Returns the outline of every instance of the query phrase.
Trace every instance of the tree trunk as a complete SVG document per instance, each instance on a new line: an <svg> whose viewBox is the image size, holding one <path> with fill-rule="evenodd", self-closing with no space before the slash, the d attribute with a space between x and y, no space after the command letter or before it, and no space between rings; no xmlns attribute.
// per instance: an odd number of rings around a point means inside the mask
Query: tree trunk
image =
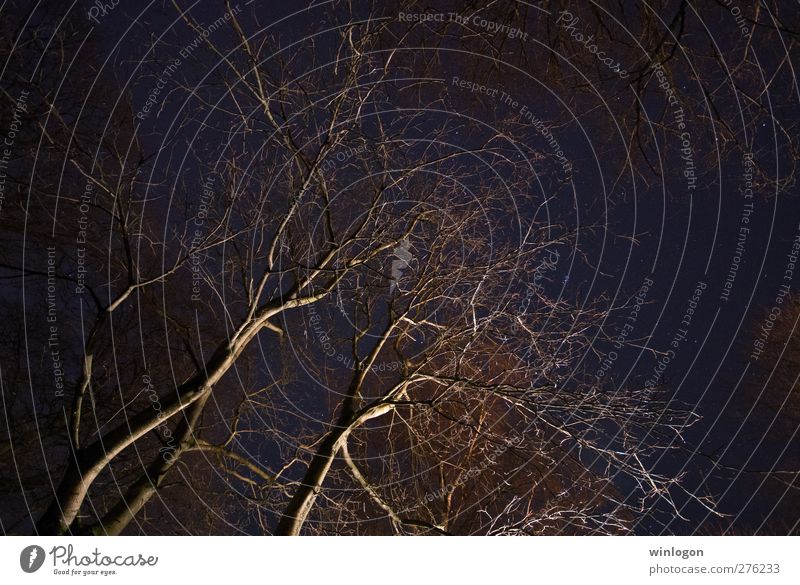
<svg viewBox="0 0 800 585"><path fill-rule="evenodd" d="M206 394L193 405L187 417L180 422L174 434L178 440L175 448L168 452L163 453L159 452L157 459L149 466L144 474L128 488L123 498L103 517L102 521L91 528L90 533L104 535L119 535L137 515L158 489L169 471L177 461L180 456L194 441L194 431L210 393Z"/></svg>
<svg viewBox="0 0 800 585"><path fill-rule="evenodd" d="M350 431L349 426L339 430L330 432L322 442L311 462L300 486L288 505L277 526L276 535L298 536L321 488L322 484L340 448Z"/></svg>

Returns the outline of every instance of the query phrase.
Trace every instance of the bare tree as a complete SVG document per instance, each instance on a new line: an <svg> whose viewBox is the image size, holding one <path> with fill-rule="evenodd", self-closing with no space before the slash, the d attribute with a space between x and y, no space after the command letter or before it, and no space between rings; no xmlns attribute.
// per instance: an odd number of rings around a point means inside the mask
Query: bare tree
<svg viewBox="0 0 800 585"><path fill-rule="evenodd" d="M31 459L3 489L16 494L7 530L23 526L43 534L148 532L383 533L627 533L643 513L658 507L677 513L676 493L711 509L712 502L685 492L679 478L656 470L652 464L697 418L650 388L611 386L591 374L591 349L616 309L603 293L566 294L562 275L592 263L592 252L570 212L571 166L553 129L575 122L567 112L534 121L520 118L520 105L559 104L532 79L583 100L589 93L619 91L620 78L567 38L555 16L569 8L549 2L547 19L525 3L441 5L459 16L485 11L484 21L410 22L397 18L398 6L338 2L306 38L284 45L265 16L229 3L208 22L175 5L163 8L174 24L156 40L141 32L147 50L135 64L113 50L105 64L84 41L88 24L47 10L35 11L38 27L18 17L1 26L13 32L2 99L11 108L25 95L24 125L8 175L18 194L3 206L2 277L10 302L2 317L15 329L3 342L3 403L8 439L0 448L14 460ZM608 158L616 186L639 155L646 161L664 135L675 136L668 110L644 133L642 103L653 96L656 62L676 87L675 66L692 4L679 2L665 30L655 9L637 6L639 58L629 69L635 91L608 106L614 123L598 120L595 129L636 139L638 151ZM583 74L553 56L543 60L496 31L516 23L523 32L591 67ZM731 149L745 150L713 100L686 100L687 117L714 117ZM593 30L612 47L632 42L616 16L594 6ZM514 87L514 111L502 113L497 91ZM732 79L753 73L747 50ZM636 172L651 179L662 171L636 161ZM788 144L797 145L791 128L781 128Z"/></svg>

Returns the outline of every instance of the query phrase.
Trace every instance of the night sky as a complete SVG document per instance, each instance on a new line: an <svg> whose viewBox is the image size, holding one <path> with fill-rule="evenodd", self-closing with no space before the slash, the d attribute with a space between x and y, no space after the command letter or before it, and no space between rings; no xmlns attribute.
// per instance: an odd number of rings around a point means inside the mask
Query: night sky
<svg viewBox="0 0 800 585"><path fill-rule="evenodd" d="M374 47L375 62L384 65L393 48L392 87L383 106L429 109L400 131L400 139L446 139L453 148L480 148L491 127L501 128L515 163L529 157L531 179L518 182L508 167L496 164L500 178L509 182L508 198L518 204L516 216L490 209L487 213L497 222L493 237L512 244L524 224L547 216L572 234L571 245L559 248L558 262L545 272L544 289L553 297L586 307L601 299L612 309L592 333L592 341L571 365L567 384L580 384L593 377L608 393L626 388L654 388L697 418L674 449L656 453L647 463L654 473L681 476L681 488L671 493L681 517L654 501L631 525L635 534L796 534L800 525L796 311L790 310L800 286L800 201L796 177L800 88L795 77L800 14L794 1L763 1L757 11L745 1L664 2L651 14L641 4L621 3L417 2L394 6L393 3L234 2L247 36L279 49L265 59L270 64L286 62L285 76L299 79L317 67L330 67L340 50L341 37L326 30L373 13L388 23ZM216 158L227 140L243 153L237 164L255 175L259 167L247 167L250 154L261 153L257 136L239 138L226 117L234 102L224 87L223 57L247 63L229 25L208 36L220 47L219 55L201 48L181 60L174 73L163 74L196 37L169 1L134 7L122 2L102 16L88 19L93 3L46 9L21 1L14 7L13 30L21 31L62 15L88 46L77 54L104 85L116 113L127 119L119 134L146 155L148 223L168 241L180 222L181 213L196 209L210 169L226 169ZM309 436L291 436L307 425L330 420L334 397L281 391L283 434L266 440L248 436L239 445L268 469L280 468L282 453L311 442ZM237 370L238 384L269 384L283 371L297 376L298 387L311 378L321 351L258 337L254 372ZM22 292L17 266L25 261L21 250L44 250L31 231L10 230L0 254L3 257L2 297L9 313L30 308L35 288ZM53 206L18 208L30 176L32 154L21 155L22 141L9 163L21 182L6 184L0 222L17 222L35 215L38 222L59 215ZM13 108L27 73L6 41L1 134L12 124ZM5 532L33 530L32 519L21 520L20 487L4 453L3 488L12 503L0 514ZM16 417L23 424L34 412L60 412L37 392L29 393L27 407L13 407L18 390L4 404L5 419ZM3 348L4 393L27 388L23 377L14 376L19 362L10 342ZM201 0L181 8L206 27L225 12L221 2ZM307 308L283 317L283 327L303 327L305 342L316 337ZM224 323L221 310L198 312L197 332ZM776 362L757 348L765 323L782 319L762 346L780 355ZM146 115L139 116L160 74L166 86ZM41 128L33 117L26 120L25 144L36 144ZM264 525L249 516L233 532L264 533ZM515 278L509 294L518 294L536 275L530 271ZM8 341L41 327L35 320L4 334ZM171 524L169 498L159 502L154 517ZM17 425L3 424L3 443L13 449ZM221 492L237 492L222 475L208 482ZM89 298L64 303L77 320L70 327L91 321L77 317L77 306ZM373 130L384 119L370 110L361 113ZM636 490L622 475L616 485L624 497ZM202 491L191 491L197 508L209 514ZM357 166L341 171L350 182L362 180ZM78 361L66 361L67 378L78 378ZM453 11L470 17L467 27L450 20ZM42 449L63 454L64 442L55 441ZM481 191L477 173L463 191ZM329 113L323 102L315 114L321 125ZM95 262L88 281L110 267ZM224 436L223 425L209 426L209 436ZM713 513L689 496L708 497ZM221 399L218 412L228 412L234 400ZM209 521L209 533L231 519ZM115 326L133 327L135 315ZM286 476L297 481L301 471L291 469ZM404 22L402 15L417 15L417 23Z"/></svg>

